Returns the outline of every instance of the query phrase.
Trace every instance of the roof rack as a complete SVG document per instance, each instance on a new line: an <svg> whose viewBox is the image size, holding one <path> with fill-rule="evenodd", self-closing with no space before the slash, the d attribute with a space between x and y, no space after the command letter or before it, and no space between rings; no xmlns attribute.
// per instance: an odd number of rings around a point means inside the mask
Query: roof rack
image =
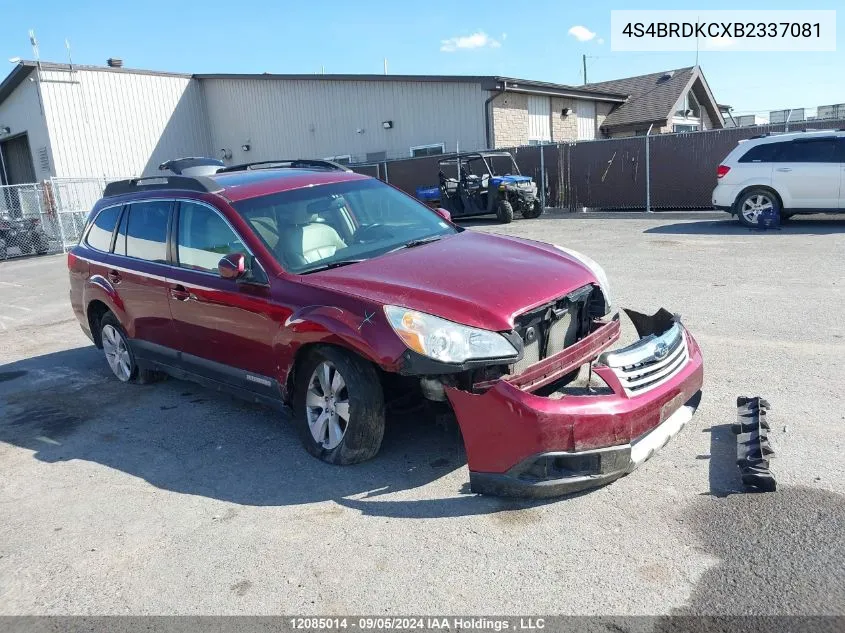
<svg viewBox="0 0 845 633"><path fill-rule="evenodd" d="M344 171L351 172L351 169L334 161L319 159L287 159L283 160L278 160L254 162L230 166L221 169L216 173L227 173L252 170L267 169L292 168L297 169L315 169L335 171Z"/></svg>
<svg viewBox="0 0 845 633"><path fill-rule="evenodd" d="M183 157L166 161L160 164L158 168L162 171L170 171L175 174L180 175L210 175L226 166L222 161L214 158L204 157Z"/></svg>
<svg viewBox="0 0 845 633"><path fill-rule="evenodd" d="M210 178L199 176L192 177L186 176L157 176L153 177L145 177L112 182L107 184L102 197L108 197L153 190L182 190L211 193L220 191L224 188Z"/></svg>

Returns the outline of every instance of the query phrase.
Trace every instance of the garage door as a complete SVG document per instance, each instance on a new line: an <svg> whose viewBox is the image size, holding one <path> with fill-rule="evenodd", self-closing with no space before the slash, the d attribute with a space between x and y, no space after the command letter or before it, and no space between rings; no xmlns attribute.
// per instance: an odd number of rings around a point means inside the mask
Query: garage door
<svg viewBox="0 0 845 633"><path fill-rule="evenodd" d="M3 180L3 184L23 184L35 182L35 173L31 157L28 139L26 133L0 143L0 152L2 152L2 162L0 172L0 176Z"/></svg>

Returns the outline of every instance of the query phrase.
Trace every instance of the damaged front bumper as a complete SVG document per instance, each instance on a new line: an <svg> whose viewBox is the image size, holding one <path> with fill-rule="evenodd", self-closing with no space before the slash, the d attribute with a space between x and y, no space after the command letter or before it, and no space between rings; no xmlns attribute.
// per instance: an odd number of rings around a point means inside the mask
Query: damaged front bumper
<svg viewBox="0 0 845 633"><path fill-rule="evenodd" d="M446 393L460 425L467 453L471 485L473 492L511 496L549 497L567 494L605 484L632 471L673 437L691 418L700 400L703 377L702 355L695 340L677 319L663 309L651 317L628 311L641 340L620 350L606 351L619 337L621 328L618 317L608 321L594 321L591 333L562 351L535 364L519 374L473 385L472 392L447 386ZM548 397L534 393L586 364L608 385L607 393Z"/></svg>

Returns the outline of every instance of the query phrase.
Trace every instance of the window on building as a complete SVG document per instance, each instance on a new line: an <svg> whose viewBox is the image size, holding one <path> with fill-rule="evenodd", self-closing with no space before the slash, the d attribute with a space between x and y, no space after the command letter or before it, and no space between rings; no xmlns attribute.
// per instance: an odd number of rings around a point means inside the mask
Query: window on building
<svg viewBox="0 0 845 633"><path fill-rule="evenodd" d="M221 215L206 206L188 202L180 202L177 250L178 262L181 267L206 272L217 273L219 260L229 253L242 253L247 256L247 250L242 241Z"/></svg>
<svg viewBox="0 0 845 633"><path fill-rule="evenodd" d="M105 208L100 212L92 223L86 239L88 245L100 251L109 252L111 248L113 234L122 208L121 206Z"/></svg>
<svg viewBox="0 0 845 633"><path fill-rule="evenodd" d="M370 163L377 162L386 161L386 151L379 151L377 152L370 152L366 153L366 162Z"/></svg>
<svg viewBox="0 0 845 633"><path fill-rule="evenodd" d="M688 118L700 118L701 112L700 104L692 91L688 91L685 96L680 108L675 115Z"/></svg>
<svg viewBox="0 0 845 633"><path fill-rule="evenodd" d="M837 163L841 161L837 140L834 136L829 138L807 139L796 140L788 143L781 143L782 147L775 158L775 162L821 163Z"/></svg>
<svg viewBox="0 0 845 633"><path fill-rule="evenodd" d="M154 262L165 263L167 258L166 247L168 222L171 205L170 201L152 201L130 204L127 216L125 250L127 256Z"/></svg>
<svg viewBox="0 0 845 633"><path fill-rule="evenodd" d="M445 153L445 143L438 143L429 145L415 146L410 148L411 157L417 157L437 155Z"/></svg>
<svg viewBox="0 0 845 633"><path fill-rule="evenodd" d="M694 132L699 130L699 125L693 124L673 124L673 132L679 133L680 132Z"/></svg>

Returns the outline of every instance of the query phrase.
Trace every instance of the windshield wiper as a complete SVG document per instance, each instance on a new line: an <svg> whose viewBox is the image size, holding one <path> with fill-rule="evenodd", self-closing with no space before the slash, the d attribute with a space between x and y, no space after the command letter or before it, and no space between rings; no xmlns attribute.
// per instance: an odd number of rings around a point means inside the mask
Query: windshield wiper
<svg viewBox="0 0 845 633"><path fill-rule="evenodd" d="M411 240L387 252L392 252L403 249L412 248L440 240L444 236L440 235L435 235L427 237Z"/></svg>
<svg viewBox="0 0 845 633"><path fill-rule="evenodd" d="M364 259L347 259L345 260L340 260L326 263L300 272L299 274L306 274L340 267L365 261Z"/></svg>

